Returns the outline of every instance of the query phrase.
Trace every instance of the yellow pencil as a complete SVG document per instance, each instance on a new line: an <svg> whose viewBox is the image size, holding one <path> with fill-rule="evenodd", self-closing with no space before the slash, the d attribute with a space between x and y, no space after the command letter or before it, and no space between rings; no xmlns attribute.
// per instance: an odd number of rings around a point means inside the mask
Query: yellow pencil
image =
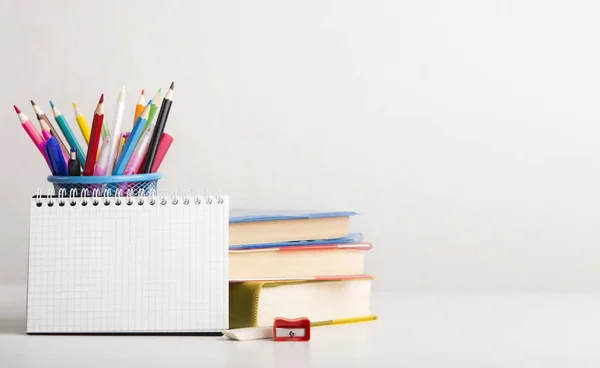
<svg viewBox="0 0 600 368"><path fill-rule="evenodd" d="M91 132L90 127L85 117L80 111L77 106L73 101L73 105L75 112L76 117L76 121L77 121L83 136L87 144L89 144L90 136Z"/></svg>
<svg viewBox="0 0 600 368"><path fill-rule="evenodd" d="M142 89L140 97L135 109L135 112L133 122L134 127L135 125L135 124L139 116L140 116L144 109L146 104L145 99L144 89Z"/></svg>

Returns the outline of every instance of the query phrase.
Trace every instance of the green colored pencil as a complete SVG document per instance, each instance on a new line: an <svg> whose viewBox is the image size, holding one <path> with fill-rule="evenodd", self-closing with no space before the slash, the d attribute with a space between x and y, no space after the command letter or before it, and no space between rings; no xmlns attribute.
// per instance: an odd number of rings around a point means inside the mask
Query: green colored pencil
<svg viewBox="0 0 600 368"><path fill-rule="evenodd" d="M161 98L160 95L162 91L162 88L159 88L159 89L154 97L153 96L152 102L149 113L148 119L144 127L143 131L145 131L150 125L155 115L158 110Z"/></svg>

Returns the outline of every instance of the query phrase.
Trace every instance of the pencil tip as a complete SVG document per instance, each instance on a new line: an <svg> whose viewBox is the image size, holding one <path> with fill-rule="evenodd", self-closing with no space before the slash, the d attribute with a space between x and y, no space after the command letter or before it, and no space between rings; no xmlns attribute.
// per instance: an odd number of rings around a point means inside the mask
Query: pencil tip
<svg viewBox="0 0 600 368"><path fill-rule="evenodd" d="M141 95L144 95L145 94L145 90L143 89L142 88Z"/></svg>
<svg viewBox="0 0 600 368"><path fill-rule="evenodd" d="M72 104L75 110L76 108L77 110L77 106L75 102L72 103Z"/></svg>
<svg viewBox="0 0 600 368"><path fill-rule="evenodd" d="M21 112L21 110L15 105L13 105L14 109L15 109L16 113L20 114Z"/></svg>
<svg viewBox="0 0 600 368"><path fill-rule="evenodd" d="M159 88L158 90L158 94L161 94L162 92L162 88Z"/></svg>
<svg viewBox="0 0 600 368"><path fill-rule="evenodd" d="M173 81L170 86L170 89L173 90L174 88L174 81Z"/></svg>
<svg viewBox="0 0 600 368"><path fill-rule="evenodd" d="M53 107L54 109L54 105L52 101L49 101L49 103L52 109Z"/></svg>
<svg viewBox="0 0 600 368"><path fill-rule="evenodd" d="M101 94L100 101L99 99L99 104L103 103L104 101L104 94Z"/></svg>
<svg viewBox="0 0 600 368"><path fill-rule="evenodd" d="M30 100L32 106L35 106L36 105L34 101L32 100Z"/></svg>

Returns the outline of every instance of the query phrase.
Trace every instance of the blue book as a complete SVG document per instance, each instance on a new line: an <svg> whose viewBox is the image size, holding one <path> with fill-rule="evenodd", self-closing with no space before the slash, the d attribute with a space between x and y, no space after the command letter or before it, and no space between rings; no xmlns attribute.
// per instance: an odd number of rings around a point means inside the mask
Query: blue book
<svg viewBox="0 0 600 368"><path fill-rule="evenodd" d="M291 242L342 239L349 235L349 228L350 218L358 213L354 212L344 211L308 211L284 210L237 209L230 209L230 230L229 234L230 246L249 246L255 244L273 244Z"/></svg>
<svg viewBox="0 0 600 368"><path fill-rule="evenodd" d="M355 244L363 241L363 235L360 233L350 233L348 236L339 238L329 239L307 240L280 242L271 243L253 244L234 245L229 247L230 250L259 249L266 248L283 248L288 247L309 246L332 245Z"/></svg>

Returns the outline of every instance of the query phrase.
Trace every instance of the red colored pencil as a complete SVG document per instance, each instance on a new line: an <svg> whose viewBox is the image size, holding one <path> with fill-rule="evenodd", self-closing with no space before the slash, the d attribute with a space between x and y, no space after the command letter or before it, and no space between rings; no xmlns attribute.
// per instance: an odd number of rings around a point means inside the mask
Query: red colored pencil
<svg viewBox="0 0 600 368"><path fill-rule="evenodd" d="M98 151L99 143L102 131L102 127L104 118L104 108L103 110L104 95L102 94L96 109L94 113L92 125L86 159L83 175L86 176L91 176L93 175Z"/></svg>

